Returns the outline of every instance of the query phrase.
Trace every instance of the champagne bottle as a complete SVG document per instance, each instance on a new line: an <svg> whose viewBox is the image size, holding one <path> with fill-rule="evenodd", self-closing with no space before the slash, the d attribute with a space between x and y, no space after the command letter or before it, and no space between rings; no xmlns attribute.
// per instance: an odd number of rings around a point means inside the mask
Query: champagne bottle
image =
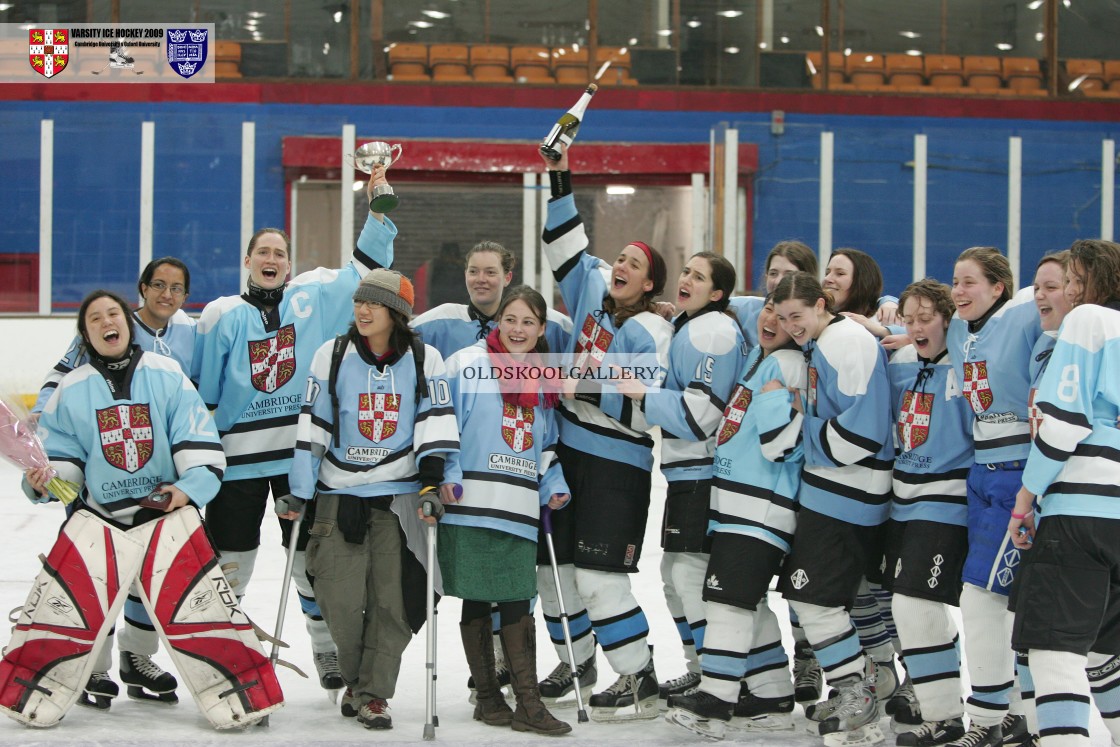
<svg viewBox="0 0 1120 747"><path fill-rule="evenodd" d="M561 142L568 146L573 142L578 132L583 117L591 98L597 90L597 84L591 83L586 89L575 105L559 118L540 145L540 152L553 161L559 161L561 157L559 146Z"/></svg>

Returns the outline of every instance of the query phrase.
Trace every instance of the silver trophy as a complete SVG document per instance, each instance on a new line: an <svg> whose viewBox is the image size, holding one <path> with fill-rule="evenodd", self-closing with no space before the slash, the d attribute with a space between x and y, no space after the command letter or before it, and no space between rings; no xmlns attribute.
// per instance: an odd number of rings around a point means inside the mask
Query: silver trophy
<svg viewBox="0 0 1120 747"><path fill-rule="evenodd" d="M372 173L374 165L380 165L387 169L399 159L403 150L400 144L390 144L380 141L372 141L359 146L353 156L353 167L367 174ZM392 188L388 184L374 186L369 206L372 213L388 213L398 205L399 201Z"/></svg>

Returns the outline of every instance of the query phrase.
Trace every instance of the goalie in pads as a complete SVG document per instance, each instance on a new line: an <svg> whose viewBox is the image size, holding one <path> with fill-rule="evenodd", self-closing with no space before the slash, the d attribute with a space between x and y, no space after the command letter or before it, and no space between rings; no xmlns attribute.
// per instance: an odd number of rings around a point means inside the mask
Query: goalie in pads
<svg viewBox="0 0 1120 747"><path fill-rule="evenodd" d="M226 463L211 418L191 384L174 362L131 345L132 321L126 302L108 291L95 291L85 298L79 313L79 332L90 349L90 362L67 374L44 408L39 429L54 471L83 487L76 510L64 525L28 597L0 663L0 711L29 726L54 726L78 699L94 668L96 656L131 589L144 605L184 681L205 716L219 729L248 725L282 705L282 695L273 670L221 572L196 510L214 497ZM25 489L33 499L50 499L44 485L51 470L28 470Z"/></svg>

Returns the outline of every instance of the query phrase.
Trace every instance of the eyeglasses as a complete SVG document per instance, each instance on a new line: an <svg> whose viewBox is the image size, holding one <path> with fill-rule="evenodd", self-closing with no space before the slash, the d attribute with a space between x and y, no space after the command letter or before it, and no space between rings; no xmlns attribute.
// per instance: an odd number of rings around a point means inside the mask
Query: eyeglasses
<svg viewBox="0 0 1120 747"><path fill-rule="evenodd" d="M374 301L356 300L354 303L355 307L363 306L367 306L372 309L378 309L386 307L383 303Z"/></svg>
<svg viewBox="0 0 1120 747"><path fill-rule="evenodd" d="M180 284L175 284L168 286L167 283L161 280L154 280L146 285L161 294L165 291L169 291L174 296L182 296L187 293L186 288Z"/></svg>

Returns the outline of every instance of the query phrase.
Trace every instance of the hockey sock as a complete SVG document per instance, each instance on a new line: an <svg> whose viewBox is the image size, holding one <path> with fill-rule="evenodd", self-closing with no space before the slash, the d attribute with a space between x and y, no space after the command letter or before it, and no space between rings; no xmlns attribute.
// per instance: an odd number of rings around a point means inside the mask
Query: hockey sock
<svg viewBox="0 0 1120 747"><path fill-rule="evenodd" d="M769 698L777 698L793 696L794 690L789 665L789 659L782 644L780 627L776 616L768 604L768 595L764 595L756 607L750 652L747 659L747 668L745 676L749 690L758 697Z"/></svg>
<svg viewBox="0 0 1120 747"><path fill-rule="evenodd" d="M862 677L865 670L865 660L857 632L846 610L842 607L827 608L791 600L790 606L796 608L797 615L830 685L853 675Z"/></svg>
<svg viewBox="0 0 1120 747"><path fill-rule="evenodd" d="M1035 701L1035 688L1029 664L1029 658L1025 652L1015 652L1016 666L1016 689L1019 694L1019 701L1012 700L1009 707L1012 713L1020 713L1026 717L1029 733L1038 734L1037 711Z"/></svg>
<svg viewBox="0 0 1120 747"><path fill-rule="evenodd" d="M1090 717L1090 687L1086 672L1087 657L1067 652L1033 649L1028 652L1034 682L1039 726L1039 735L1048 747L1087 747L1090 743L1089 731Z"/></svg>
<svg viewBox="0 0 1120 747"><path fill-rule="evenodd" d="M740 681L747 672L747 659L754 632L755 611L730 606L717 602L707 602L707 636L708 648L702 660L701 689L726 702L737 702L740 690Z"/></svg>
<svg viewBox="0 0 1120 747"><path fill-rule="evenodd" d="M1113 745L1120 745L1120 656L1090 652L1087 663L1087 673L1093 700L1111 736Z"/></svg>
<svg viewBox="0 0 1120 747"><path fill-rule="evenodd" d="M685 553L665 552L660 567L666 603L681 637L688 671L698 673L700 669L699 655L702 650L706 624L706 609L702 598L704 577L707 569L707 556L700 553Z"/></svg>
<svg viewBox="0 0 1120 747"><path fill-rule="evenodd" d="M895 620L902 643L906 668L921 706L924 721L942 721L962 716L959 639L948 605L941 603L900 594L895 594L892 605Z"/></svg>
<svg viewBox="0 0 1120 747"><path fill-rule="evenodd" d="M576 568L576 584L586 604L597 639L615 672L621 675L637 673L645 668L651 657L647 641L649 631L647 618L632 593L629 574L598 571Z"/></svg>
<svg viewBox="0 0 1120 747"><path fill-rule="evenodd" d="M591 622L583 600L576 587L574 565L567 564L558 566L558 572L562 586L562 590L576 662L581 663L592 657L595 651L595 640L592 634ZM542 564L537 570L538 594L550 639L560 661L567 662L568 657L561 618L560 607L551 566Z"/></svg>
<svg viewBox="0 0 1120 747"><path fill-rule="evenodd" d="M881 583L869 582L868 586L871 593L876 599L880 614L887 632L891 639L892 646L896 655L901 655L902 648L892 607L893 593L884 588Z"/></svg>
<svg viewBox="0 0 1120 747"><path fill-rule="evenodd" d="M114 641L114 629L111 629L97 653L93 671L98 672L109 672L112 668Z"/></svg>
<svg viewBox="0 0 1120 747"><path fill-rule="evenodd" d="M311 641L313 653L319 653L334 651L336 647L315 597L314 592L306 574L306 551L296 550L293 566L292 578L296 588L300 604L305 620L305 626Z"/></svg>
<svg viewBox="0 0 1120 747"><path fill-rule="evenodd" d="M966 700L965 709L972 723L983 726L998 725L1009 711L1014 673L1014 655L1010 645L1013 620L1013 614L1006 609L1007 597L967 583L963 587L960 603L964 640L965 657L972 689L971 695Z"/></svg>
<svg viewBox="0 0 1120 747"><path fill-rule="evenodd" d="M891 662L895 652L888 632L875 597L870 591L867 580L863 579L860 584L859 591L850 614L852 622L857 630L861 647L877 662Z"/></svg>

